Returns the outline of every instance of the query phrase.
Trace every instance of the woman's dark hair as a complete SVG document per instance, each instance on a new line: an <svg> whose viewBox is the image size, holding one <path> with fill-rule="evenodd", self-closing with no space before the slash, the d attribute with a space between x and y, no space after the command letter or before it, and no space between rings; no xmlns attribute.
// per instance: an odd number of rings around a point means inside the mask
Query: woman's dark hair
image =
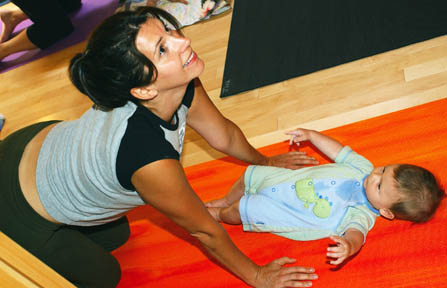
<svg viewBox="0 0 447 288"><path fill-rule="evenodd" d="M166 25L171 24L173 28L179 30L179 24L173 16L163 10L153 7L141 7L134 11L126 11L115 14L103 21L95 30L88 41L85 51L76 55L70 60L69 73L71 81L80 91L88 96L94 102L96 107L103 110L108 110L123 106L129 101L139 103L138 99L132 96L130 92L131 88L147 86L157 79L157 69L150 60L136 48L136 38L141 26L150 18L160 19Z"/></svg>

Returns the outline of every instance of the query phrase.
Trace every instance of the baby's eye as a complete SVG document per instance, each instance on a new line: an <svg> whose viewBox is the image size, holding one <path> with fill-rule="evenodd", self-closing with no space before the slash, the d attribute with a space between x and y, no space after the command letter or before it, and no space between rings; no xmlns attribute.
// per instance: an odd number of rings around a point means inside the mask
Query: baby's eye
<svg viewBox="0 0 447 288"><path fill-rule="evenodd" d="M379 183L378 185L378 189L380 192L381 183Z"/></svg>

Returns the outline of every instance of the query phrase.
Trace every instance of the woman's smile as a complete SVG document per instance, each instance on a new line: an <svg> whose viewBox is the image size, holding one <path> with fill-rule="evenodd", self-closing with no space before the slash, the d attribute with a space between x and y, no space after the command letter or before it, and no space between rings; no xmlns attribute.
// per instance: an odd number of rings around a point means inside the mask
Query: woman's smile
<svg viewBox="0 0 447 288"><path fill-rule="evenodd" d="M192 51L191 54L187 60L184 65L184 67L186 67L190 65L195 62L195 61L197 58L197 54Z"/></svg>

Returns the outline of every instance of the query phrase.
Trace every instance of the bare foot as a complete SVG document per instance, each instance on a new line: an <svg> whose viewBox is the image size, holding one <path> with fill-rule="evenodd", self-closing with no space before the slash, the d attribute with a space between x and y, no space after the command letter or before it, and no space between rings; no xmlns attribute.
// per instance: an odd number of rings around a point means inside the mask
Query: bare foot
<svg viewBox="0 0 447 288"><path fill-rule="evenodd" d="M211 215L216 221L220 222L221 220L220 216L220 212L222 208L214 207L207 207L208 210Z"/></svg>
<svg viewBox="0 0 447 288"><path fill-rule="evenodd" d="M7 10L2 10L4 11L0 11L0 21L2 25L1 30L0 39L0 43L4 42L8 40L14 29L19 23L28 18L27 17L21 10L13 10L15 11Z"/></svg>
<svg viewBox="0 0 447 288"><path fill-rule="evenodd" d="M220 208L229 207L230 205L227 201L225 197L217 199L204 203L207 208L214 207Z"/></svg>
<svg viewBox="0 0 447 288"><path fill-rule="evenodd" d="M13 31L15 27L14 25L11 25L12 12L8 10L4 11L0 11L0 21L2 26L1 29L0 39L0 43L4 42L8 39L10 35Z"/></svg>

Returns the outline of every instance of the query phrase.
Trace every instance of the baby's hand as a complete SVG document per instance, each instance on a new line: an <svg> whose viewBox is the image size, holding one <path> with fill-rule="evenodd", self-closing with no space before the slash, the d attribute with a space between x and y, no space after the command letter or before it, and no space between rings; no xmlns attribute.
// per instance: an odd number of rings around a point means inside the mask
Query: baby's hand
<svg viewBox="0 0 447 288"><path fill-rule="evenodd" d="M328 247L327 250L327 257L334 258L335 260L330 261L330 264L334 265L338 265L342 263L345 259L351 255L352 248L352 244L349 241L342 237L333 235L329 238L333 241L336 242L337 246Z"/></svg>
<svg viewBox="0 0 447 288"><path fill-rule="evenodd" d="M309 141L310 139L311 130L306 129L302 128L297 128L297 129L293 131L289 131L284 134L289 135L291 135L291 138L289 142L289 145L292 145L294 143L299 146L301 141Z"/></svg>

